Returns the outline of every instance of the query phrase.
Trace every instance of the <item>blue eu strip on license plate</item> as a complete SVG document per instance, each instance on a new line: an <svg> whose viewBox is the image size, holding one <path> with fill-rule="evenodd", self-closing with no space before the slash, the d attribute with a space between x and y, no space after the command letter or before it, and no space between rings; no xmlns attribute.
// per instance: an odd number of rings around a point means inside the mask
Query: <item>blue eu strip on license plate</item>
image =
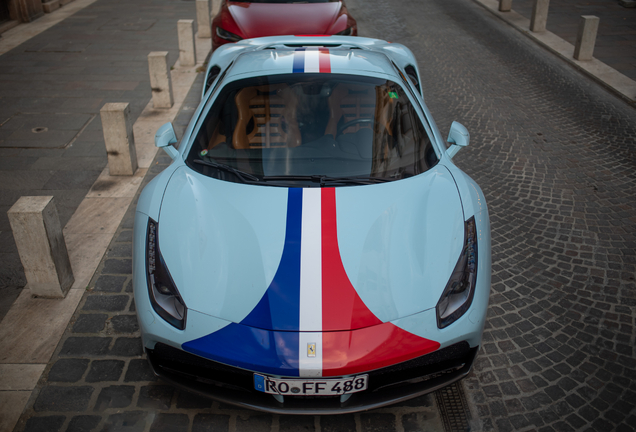
<svg viewBox="0 0 636 432"><path fill-rule="evenodd" d="M327 396L348 394L366 390L368 385L368 375L361 375L350 377L330 379L275 378L258 374L254 374L254 389L268 394L308 396L319 396L323 395Z"/></svg>
<svg viewBox="0 0 636 432"><path fill-rule="evenodd" d="M254 374L254 381L255 389L262 392L265 392L265 377L261 375Z"/></svg>

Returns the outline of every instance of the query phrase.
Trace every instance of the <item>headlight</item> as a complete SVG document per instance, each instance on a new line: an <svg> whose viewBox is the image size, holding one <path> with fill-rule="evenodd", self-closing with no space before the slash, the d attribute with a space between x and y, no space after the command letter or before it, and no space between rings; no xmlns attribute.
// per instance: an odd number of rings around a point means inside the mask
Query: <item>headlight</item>
<svg viewBox="0 0 636 432"><path fill-rule="evenodd" d="M234 34L221 28L221 27L217 26L216 28L216 32L217 36L225 40L227 40L233 42L237 42L243 39L237 35Z"/></svg>
<svg viewBox="0 0 636 432"><path fill-rule="evenodd" d="M172 279L159 250L158 239L158 223L149 218L147 233L146 263L148 291L151 303L156 313L173 326L181 330L185 329L187 309Z"/></svg>
<svg viewBox="0 0 636 432"><path fill-rule="evenodd" d="M476 280L477 262L477 236L474 216L465 222L465 243L455 268L436 307L438 328L444 328L453 323L467 311L471 304L473 299Z"/></svg>
<svg viewBox="0 0 636 432"><path fill-rule="evenodd" d="M350 27L340 32L336 33L336 35L339 35L350 36L352 32L352 28Z"/></svg>

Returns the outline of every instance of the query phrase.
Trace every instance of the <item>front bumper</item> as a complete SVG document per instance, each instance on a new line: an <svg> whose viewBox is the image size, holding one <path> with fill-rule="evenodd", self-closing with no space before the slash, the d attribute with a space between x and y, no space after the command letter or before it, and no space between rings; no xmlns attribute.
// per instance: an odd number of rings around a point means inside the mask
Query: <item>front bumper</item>
<svg viewBox="0 0 636 432"><path fill-rule="evenodd" d="M147 356L154 373L161 378L175 385L205 396L227 403L257 410L280 414L344 414L377 408L423 395L437 390L465 377L471 369L479 347L471 348L467 342L460 342L426 355L398 364L369 372L369 387L366 391L352 394L349 398L338 396L284 396L281 402L272 396L255 390L253 382L253 372L205 359L162 343L157 343L154 349L146 349Z"/></svg>

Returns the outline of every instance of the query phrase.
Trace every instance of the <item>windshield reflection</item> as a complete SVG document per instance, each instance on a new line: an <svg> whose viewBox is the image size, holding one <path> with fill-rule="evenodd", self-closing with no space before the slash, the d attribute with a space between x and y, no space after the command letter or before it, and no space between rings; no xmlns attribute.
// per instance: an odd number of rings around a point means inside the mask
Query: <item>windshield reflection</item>
<svg viewBox="0 0 636 432"><path fill-rule="evenodd" d="M312 176L344 178L357 177L393 180L412 176L424 172L436 164L438 160L423 126L405 91L397 83L385 79L335 74L285 74L234 81L222 89L205 118L188 157L188 166L203 174L228 181L244 182L247 176L252 182L254 175L259 181L275 178L278 185L288 177L289 185L310 187L317 186Z"/></svg>

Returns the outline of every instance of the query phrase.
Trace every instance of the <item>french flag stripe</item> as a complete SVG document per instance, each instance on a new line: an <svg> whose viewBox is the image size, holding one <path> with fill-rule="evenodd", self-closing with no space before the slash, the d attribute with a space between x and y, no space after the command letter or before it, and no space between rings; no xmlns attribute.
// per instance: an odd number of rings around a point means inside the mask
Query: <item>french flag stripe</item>
<svg viewBox="0 0 636 432"><path fill-rule="evenodd" d="M319 53L319 72L322 73L331 73L331 69L330 60L329 50L326 48L320 48Z"/></svg>
<svg viewBox="0 0 636 432"><path fill-rule="evenodd" d="M305 50L305 73L315 73L320 72L319 59L320 53L316 47L312 47Z"/></svg>
<svg viewBox="0 0 636 432"><path fill-rule="evenodd" d="M322 305L323 318L322 325L322 331L340 331L344 329L358 329L378 325L382 323L366 306L353 286L347 274L342 261L338 244L337 225L336 194L336 188L322 188L321 217L322 229L321 233L322 273Z"/></svg>
<svg viewBox="0 0 636 432"><path fill-rule="evenodd" d="M240 323L233 322L224 327L205 336L183 343L182 348L186 351L225 364L272 375L307 378L340 376L360 373L403 362L439 349L440 343L409 333L390 322L381 322L364 303L350 281L343 264L338 246L336 188L289 188L285 244L279 266L270 285L258 303Z"/></svg>
<svg viewBox="0 0 636 432"><path fill-rule="evenodd" d="M331 73L330 54L327 48L310 47L306 48L297 48L294 53L293 62L293 73Z"/></svg>
<svg viewBox="0 0 636 432"><path fill-rule="evenodd" d="M304 71L305 48L297 48L295 51L293 61L293 73L303 73Z"/></svg>
<svg viewBox="0 0 636 432"><path fill-rule="evenodd" d="M300 377L320 377L322 372L322 317L322 259L321 248L315 246L321 244L321 188L304 188L303 192L301 258L300 279L300 308L299 367ZM315 357L308 357L309 344L313 344L316 348Z"/></svg>
<svg viewBox="0 0 636 432"><path fill-rule="evenodd" d="M322 254L320 246L321 242L321 188L304 188L303 193L302 226L300 284L300 331L322 331Z"/></svg>

